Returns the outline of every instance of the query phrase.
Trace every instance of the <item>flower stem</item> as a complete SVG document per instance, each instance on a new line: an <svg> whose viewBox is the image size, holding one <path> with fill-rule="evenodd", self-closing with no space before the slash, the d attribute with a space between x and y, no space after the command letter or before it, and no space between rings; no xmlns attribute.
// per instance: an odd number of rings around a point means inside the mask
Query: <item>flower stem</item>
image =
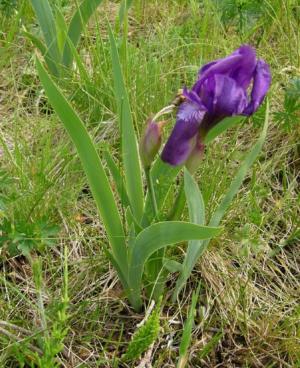
<svg viewBox="0 0 300 368"><path fill-rule="evenodd" d="M158 298L162 293L164 288L164 280L162 274L163 261L165 253L165 249L159 249L148 258L146 266L148 281L147 293L151 298L153 297L156 301ZM154 188L153 182L150 171L150 166L149 168L145 168L145 172L147 184L154 213L154 222L159 221L159 217L157 203Z"/></svg>
<svg viewBox="0 0 300 368"><path fill-rule="evenodd" d="M153 183L152 178L150 172L150 166L149 168L145 168L145 172L147 185L150 195L150 197L154 213L156 221L157 219L158 221L158 210L156 198Z"/></svg>

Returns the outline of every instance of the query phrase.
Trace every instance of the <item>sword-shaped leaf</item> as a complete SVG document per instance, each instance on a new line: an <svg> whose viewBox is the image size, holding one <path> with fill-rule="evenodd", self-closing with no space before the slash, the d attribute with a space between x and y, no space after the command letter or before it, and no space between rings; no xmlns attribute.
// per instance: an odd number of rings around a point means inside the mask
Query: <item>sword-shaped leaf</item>
<svg viewBox="0 0 300 368"><path fill-rule="evenodd" d="M137 141L134 129L133 121L128 97L123 76L117 48L115 40L110 25L109 27L109 35L111 47L111 52L113 72L114 86L115 94L117 102L121 136L122 158L124 170L126 190L128 195L132 212L137 221L140 222L143 212L144 200L143 196L142 177L141 168L139 159Z"/></svg>
<svg viewBox="0 0 300 368"><path fill-rule="evenodd" d="M110 242L112 247L112 253L121 270L123 275L127 276L127 252L122 224L109 182L94 144L83 123L61 92L52 80L43 66L37 58L36 63L39 77L51 104L59 117L75 145L88 181L90 187L108 236Z"/></svg>
<svg viewBox="0 0 300 368"><path fill-rule="evenodd" d="M204 140L204 143L207 144L214 140L216 137L223 133L228 129L233 127L241 122L241 121L246 118L242 116L231 116L233 117L228 117L224 119L219 123L214 126L207 134Z"/></svg>
<svg viewBox="0 0 300 368"><path fill-rule="evenodd" d="M92 15L103 0L84 0L80 5L77 10L73 16L68 29L68 34L67 36L74 46L76 48L80 39L81 34L83 29ZM62 63L66 66L70 66L72 62L73 58L73 54L69 44L70 43L66 41L64 46L63 57ZM36 1L42 1L38 0Z"/></svg>
<svg viewBox="0 0 300 368"><path fill-rule="evenodd" d="M59 67L60 55L59 50L57 42L57 36L56 25L52 10L48 1L49 0L31 0L31 3L42 31L45 40L46 48L45 59L49 68L54 75L58 76L59 72L58 65ZM31 39L33 40L33 36Z"/></svg>

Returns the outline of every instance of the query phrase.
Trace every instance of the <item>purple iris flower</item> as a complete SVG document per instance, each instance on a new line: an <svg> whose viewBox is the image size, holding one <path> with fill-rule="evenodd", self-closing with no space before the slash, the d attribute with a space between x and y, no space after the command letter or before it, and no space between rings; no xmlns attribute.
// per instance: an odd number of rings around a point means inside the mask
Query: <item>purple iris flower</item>
<svg viewBox="0 0 300 368"><path fill-rule="evenodd" d="M257 60L255 50L247 45L243 45L228 56L229 57L213 61L203 66L198 73L198 79L191 90L184 89L183 94L185 100L178 108L176 123L164 148L162 154L162 160L174 166L185 163L195 149L202 141L209 130L226 117L237 115L244 115L249 116L253 114L261 104L269 88L271 81L271 75L269 66L264 60L260 59ZM251 89L250 96L247 91Z"/></svg>

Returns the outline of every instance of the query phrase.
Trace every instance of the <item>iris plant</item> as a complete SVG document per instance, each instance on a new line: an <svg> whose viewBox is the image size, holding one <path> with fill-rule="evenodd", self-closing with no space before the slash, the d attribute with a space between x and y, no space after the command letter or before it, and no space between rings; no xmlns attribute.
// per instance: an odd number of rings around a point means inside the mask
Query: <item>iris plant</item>
<svg viewBox="0 0 300 368"><path fill-rule="evenodd" d="M174 103L164 108L149 121L140 142L139 151L127 93L115 39L109 27L114 83L121 137L121 150L117 162L107 149L100 158L98 149L89 134L84 124L55 84L42 64L37 59L37 67L40 79L51 104L63 123L75 145L84 169L103 224L105 228L109 245L105 251L116 270L130 302L135 309L139 310L142 305L142 288L146 288L148 298L158 298L162 292L168 272L180 272L174 293L175 298L190 274L197 260L206 249L210 240L220 233L219 223L242 183L247 171L261 150L266 135L268 111L267 107L265 123L261 136L246 157L219 205L208 222L205 217L205 208L200 189L191 174L197 169L206 143L205 138L210 130L219 125L224 118L236 115L248 116L254 113L262 103L270 84L271 79L269 67L264 61L256 58L255 51L249 46L242 46L226 58L210 62L201 68L197 80L191 90L184 89ZM176 190L175 180L183 165L185 165L182 188L183 197L188 206L190 222L180 221L180 215L175 218L167 213L165 203L169 193ZM160 156L156 158L162 143L162 131L165 121L160 121L161 116L171 112L177 108L177 117L176 122ZM167 258L164 252L166 247L188 240L187 253L182 264ZM147 184L146 190L143 184L144 176L142 172L140 162L144 167ZM173 208L178 211L177 201Z"/></svg>

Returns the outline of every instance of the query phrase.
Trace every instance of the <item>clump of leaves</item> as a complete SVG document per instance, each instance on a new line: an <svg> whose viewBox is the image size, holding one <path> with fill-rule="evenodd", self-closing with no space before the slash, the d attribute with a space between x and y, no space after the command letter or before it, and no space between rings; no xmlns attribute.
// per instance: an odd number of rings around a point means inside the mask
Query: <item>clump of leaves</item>
<svg viewBox="0 0 300 368"><path fill-rule="evenodd" d="M26 206L24 198L17 190L16 179L12 178L5 170L0 170L0 254L7 254L8 256L27 255L33 250L40 251L44 251L48 247L54 245L56 239L59 231L59 226L52 223L46 213L41 214L35 217L31 217L26 210Z"/></svg>
<svg viewBox="0 0 300 368"><path fill-rule="evenodd" d="M33 250L43 251L47 247L53 245L55 239L59 231L59 227L50 223L46 216L34 221L33 221L21 215L16 209L13 212L13 204L15 200L15 194L10 191L13 185L14 181L5 171L0 171L0 249L2 249L10 256L15 256L20 254L27 255Z"/></svg>
<svg viewBox="0 0 300 368"><path fill-rule="evenodd" d="M20 254L27 255L33 250L42 251L47 247L53 245L57 236L60 227L48 223L46 219L42 219L36 222L31 223L21 219L15 221L5 217L0 225L0 248L3 248L7 252L9 256L15 256Z"/></svg>
<svg viewBox="0 0 300 368"><path fill-rule="evenodd" d="M189 311L187 319L184 325L182 337L179 349L179 359L178 363L177 368L183 368L185 367L188 360L188 352L189 346L191 342L192 333L192 329L194 324L194 319L196 311L196 305L199 297L200 287L201 289L201 284L200 282L195 293L193 293L192 298L192 302Z"/></svg>
<svg viewBox="0 0 300 368"><path fill-rule="evenodd" d="M290 82L285 92L284 102L283 107L284 107L283 111L276 112L274 113L275 119L283 128L289 132L291 132L296 125L300 123L300 78L293 78Z"/></svg>
<svg viewBox="0 0 300 368"><path fill-rule="evenodd" d="M124 354L123 359L125 361L131 361L140 357L142 353L146 351L154 342L157 338L159 334L160 325L159 321L161 305L161 301L160 301L144 324L135 332L129 345L126 353Z"/></svg>

